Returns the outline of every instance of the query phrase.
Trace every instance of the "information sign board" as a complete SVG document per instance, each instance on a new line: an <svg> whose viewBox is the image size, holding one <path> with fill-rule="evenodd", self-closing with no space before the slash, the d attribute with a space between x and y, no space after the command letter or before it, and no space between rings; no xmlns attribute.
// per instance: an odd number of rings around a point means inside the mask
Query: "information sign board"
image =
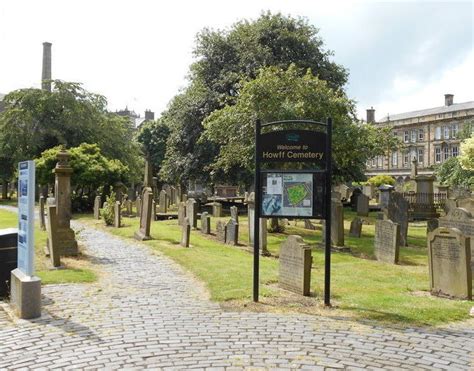
<svg viewBox="0 0 474 371"><path fill-rule="evenodd" d="M34 220L35 174L35 165L34 161L25 161L19 163L18 196L18 216L19 220L18 231L18 267L26 276L33 276L34 272Z"/></svg>

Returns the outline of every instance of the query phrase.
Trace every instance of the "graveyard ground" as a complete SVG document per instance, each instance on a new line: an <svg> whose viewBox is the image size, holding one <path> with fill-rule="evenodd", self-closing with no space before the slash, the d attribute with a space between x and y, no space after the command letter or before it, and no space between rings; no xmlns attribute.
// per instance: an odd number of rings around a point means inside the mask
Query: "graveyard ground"
<svg viewBox="0 0 474 371"><path fill-rule="evenodd" d="M290 311L331 316L355 317L406 326L421 325L437 325L469 318L470 302L433 297L429 294L428 271L426 247L426 223L409 224L409 247L401 248L399 265L391 265L374 260L373 246L375 214L366 218L361 239L348 237L349 224L356 213L345 210L345 245L351 248L351 253L333 253L332 264L332 299L333 309L327 311L322 305L324 252L317 245L321 238L320 226L314 231L304 229L302 221L288 225L284 233L268 235L268 247L273 257L261 257L261 303L255 304L251 301L252 285L252 256L246 249L248 237L246 217L240 217L239 247L225 245L217 241L214 236L205 236L195 230L191 232L190 248L184 248L179 245L181 229L174 220L152 222L151 234L154 239L143 243L173 259L206 284L212 299L221 303L222 308L273 312ZM311 279L311 298L302 297L278 288L278 252L280 244L288 234L299 234L313 247L313 265ZM105 226L103 221L92 220L92 215L76 215L77 219L92 226L124 238L131 239L139 224L138 218L122 218L123 227L119 229ZM228 221L228 217L212 219L212 232L215 232L215 223L220 219Z"/></svg>
<svg viewBox="0 0 474 371"><path fill-rule="evenodd" d="M41 279L43 284L73 283L82 282L92 282L96 280L96 274L89 266L91 265L86 256L82 255L76 258L71 258L62 257L61 260L64 269L51 269L51 265L49 260L44 253L44 246L46 246L47 233L39 229L38 222L35 227L35 265L36 273ZM7 228L17 227L18 221L17 213L0 208L0 229ZM16 206L16 200L9 203ZM1 202L0 206L5 206L6 203Z"/></svg>

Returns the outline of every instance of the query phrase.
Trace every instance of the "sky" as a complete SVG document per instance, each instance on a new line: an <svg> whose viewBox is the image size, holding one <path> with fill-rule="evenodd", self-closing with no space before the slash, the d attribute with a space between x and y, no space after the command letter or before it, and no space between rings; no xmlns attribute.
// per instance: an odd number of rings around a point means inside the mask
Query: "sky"
<svg viewBox="0 0 474 371"><path fill-rule="evenodd" d="M350 73L346 91L348 96L355 101L359 118L365 118L365 109L372 107L376 110L376 120L388 115L444 105L444 93L454 94L454 102L474 101L474 94L473 1L367 1L253 0L226 1L212 0L187 1L107 0L56 1L50 0L0 0L0 93L4 94L16 89L41 86L42 42L52 42L52 79L81 82L87 90L106 96L112 111L127 107L144 116L145 109L151 109L157 118L172 98L187 85L187 73L192 62L196 34L205 27L225 30L241 19L256 19L263 11L280 12L286 15L307 17L309 23L319 28L326 49L334 51L333 61L344 66Z"/></svg>

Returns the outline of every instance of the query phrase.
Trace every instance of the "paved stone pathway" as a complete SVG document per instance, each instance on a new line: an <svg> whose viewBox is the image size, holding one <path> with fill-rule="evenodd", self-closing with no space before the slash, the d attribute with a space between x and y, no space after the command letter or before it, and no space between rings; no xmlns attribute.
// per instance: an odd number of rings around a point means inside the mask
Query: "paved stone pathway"
<svg viewBox="0 0 474 371"><path fill-rule="evenodd" d="M388 329L350 321L296 314L292 315L260 313L231 313L222 311L218 305L207 300L205 292L178 265L161 255L155 255L144 245L124 241L98 230L82 229L79 236L88 253L104 272L96 284L50 285L43 287L43 317L37 320L12 322L0 309L0 368L123 368L186 369L190 368L237 369L284 369L299 368L315 370L328 368L341 369L373 368L394 369L473 369L474 332L471 321L438 330L409 329L403 330ZM76 222L73 227L80 230L81 225Z"/></svg>

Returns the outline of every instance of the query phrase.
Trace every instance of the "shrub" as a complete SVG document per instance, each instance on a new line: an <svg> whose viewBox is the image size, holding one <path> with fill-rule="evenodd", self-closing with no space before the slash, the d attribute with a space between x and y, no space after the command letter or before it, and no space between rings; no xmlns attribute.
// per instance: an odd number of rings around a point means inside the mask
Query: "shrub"
<svg viewBox="0 0 474 371"><path fill-rule="evenodd" d="M388 175L378 175L368 179L367 183L371 184L377 187L378 187L384 184L390 185L394 185L395 183L395 179Z"/></svg>
<svg viewBox="0 0 474 371"><path fill-rule="evenodd" d="M115 198L115 193L110 194L112 195L106 197L106 203L104 203L104 208L101 209L101 214L103 217L106 225L113 225L114 223L114 206L116 201Z"/></svg>

